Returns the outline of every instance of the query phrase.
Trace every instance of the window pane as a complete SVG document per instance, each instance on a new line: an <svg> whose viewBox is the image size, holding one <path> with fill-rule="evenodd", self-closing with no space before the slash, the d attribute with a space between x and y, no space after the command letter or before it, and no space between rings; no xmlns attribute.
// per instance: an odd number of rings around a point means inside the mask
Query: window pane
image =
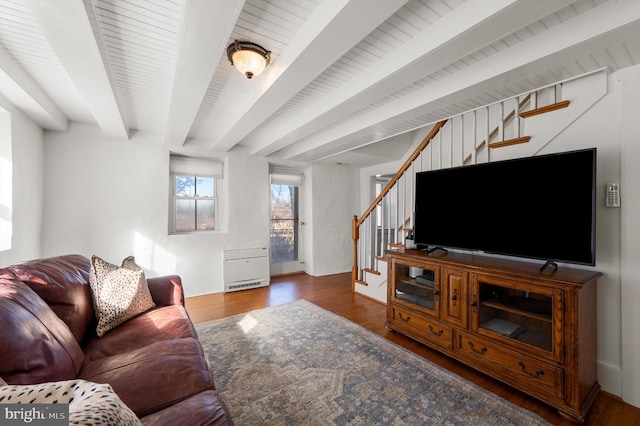
<svg viewBox="0 0 640 426"><path fill-rule="evenodd" d="M211 230L215 229L215 200L196 200L197 206L197 230Z"/></svg>
<svg viewBox="0 0 640 426"><path fill-rule="evenodd" d="M271 209L270 213L272 219L292 219L296 218L297 213L296 209L297 205L297 187L284 185L271 185Z"/></svg>
<svg viewBox="0 0 640 426"><path fill-rule="evenodd" d="M196 177L196 182L197 196L202 197L214 197L214 178L206 177Z"/></svg>
<svg viewBox="0 0 640 426"><path fill-rule="evenodd" d="M176 175L175 180L176 178L175 185L176 196L195 196L196 181L194 176L188 176Z"/></svg>
<svg viewBox="0 0 640 426"><path fill-rule="evenodd" d="M196 203L194 200L176 200L176 209L175 228L176 232L180 232L191 231L195 230L195 226L196 220L195 221Z"/></svg>
<svg viewBox="0 0 640 426"><path fill-rule="evenodd" d="M278 263L298 260L298 188L293 186L281 185L271 185L271 209L270 213L271 217L270 226L271 263Z"/></svg>

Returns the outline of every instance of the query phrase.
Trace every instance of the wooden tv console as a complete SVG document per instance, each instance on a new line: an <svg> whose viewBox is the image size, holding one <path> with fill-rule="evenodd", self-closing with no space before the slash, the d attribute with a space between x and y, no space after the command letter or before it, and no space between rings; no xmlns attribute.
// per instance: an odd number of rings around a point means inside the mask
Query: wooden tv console
<svg viewBox="0 0 640 426"><path fill-rule="evenodd" d="M602 274L596 271L561 267L540 272L539 264L471 254L434 252L430 254L420 250L388 251L388 290L387 327L415 339L536 398L556 408L562 416L576 423L582 422L600 387L597 381L596 348L596 282Z"/></svg>

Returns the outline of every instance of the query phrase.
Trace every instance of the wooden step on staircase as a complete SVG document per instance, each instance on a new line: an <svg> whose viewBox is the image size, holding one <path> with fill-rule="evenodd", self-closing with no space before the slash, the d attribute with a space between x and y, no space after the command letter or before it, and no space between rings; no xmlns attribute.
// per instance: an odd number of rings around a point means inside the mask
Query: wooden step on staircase
<svg viewBox="0 0 640 426"><path fill-rule="evenodd" d="M379 269L378 265L382 262L385 266L387 262L386 257L380 256L375 257L377 269L367 268L363 268L363 277L366 277L368 273L377 277L385 278L386 277L381 277L382 273ZM355 281L360 285L364 286L368 286L369 284L366 279L361 280L359 279ZM387 268L382 268L385 269Z"/></svg>
<svg viewBox="0 0 640 426"><path fill-rule="evenodd" d="M536 109L523 112L519 113L521 118L527 118L561 109L566 108L570 105L570 101L567 100L548 105L540 108L536 108Z"/></svg>

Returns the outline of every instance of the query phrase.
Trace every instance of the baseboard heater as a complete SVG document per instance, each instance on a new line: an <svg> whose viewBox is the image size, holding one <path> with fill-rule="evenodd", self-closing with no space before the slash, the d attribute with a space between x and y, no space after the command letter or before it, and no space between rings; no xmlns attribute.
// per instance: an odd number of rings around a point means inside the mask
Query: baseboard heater
<svg viewBox="0 0 640 426"><path fill-rule="evenodd" d="M268 248L259 248L228 250L223 251L223 272L224 292L229 292L253 288L264 287L270 284L269 254Z"/></svg>

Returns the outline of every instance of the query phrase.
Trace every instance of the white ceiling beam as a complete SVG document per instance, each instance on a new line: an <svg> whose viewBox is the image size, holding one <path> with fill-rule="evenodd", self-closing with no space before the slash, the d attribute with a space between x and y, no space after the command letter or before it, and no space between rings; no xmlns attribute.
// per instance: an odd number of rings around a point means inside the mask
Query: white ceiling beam
<svg viewBox="0 0 640 426"><path fill-rule="evenodd" d="M525 0L476 0L466 2L413 38L362 75L344 85L315 106L284 122L277 122L262 128L260 134L243 141L251 147L250 153L258 155L268 155L328 126L348 115L437 71L445 64L453 63L465 55L552 13L574 1L572 0L548 0L532 2Z"/></svg>
<svg viewBox="0 0 640 426"><path fill-rule="evenodd" d="M0 93L4 94L6 98L20 109L37 124L44 129L66 131L68 126L68 119L59 107L35 81L13 58L0 44Z"/></svg>
<svg viewBox="0 0 640 426"><path fill-rule="evenodd" d="M376 28L408 0L336 0L322 2L282 54L263 74L255 80L256 88L243 102L238 109L230 110L225 114L216 118L219 128L215 131L213 148L225 150L229 150L255 129L275 111L287 102L321 73Z"/></svg>
<svg viewBox="0 0 640 426"><path fill-rule="evenodd" d="M177 145L183 145L194 121L220 59L226 47L236 22L244 6L245 0L193 0L184 3L181 41L177 56L175 73L165 133L165 139L168 144Z"/></svg>
<svg viewBox="0 0 640 426"><path fill-rule="evenodd" d="M562 63L562 58L592 52L596 48L603 48L613 40L636 38L640 31L640 3L635 0L622 0L610 3L584 13L569 21L495 54L491 57L413 92L355 120L300 141L279 153L279 157L299 161L314 161L332 154L356 147L349 144L354 140L379 126L383 128L406 121L429 112L483 93L496 87L503 87ZM621 8L625 10L624 14L620 13Z"/></svg>
<svg viewBox="0 0 640 426"><path fill-rule="evenodd" d="M100 127L107 135L122 138L128 139L128 131L108 69L105 63L101 52L102 40L96 38L93 32L91 22L97 20L95 12L90 5L85 8L84 2L80 0L25 0L60 61L86 102L93 116Z"/></svg>

